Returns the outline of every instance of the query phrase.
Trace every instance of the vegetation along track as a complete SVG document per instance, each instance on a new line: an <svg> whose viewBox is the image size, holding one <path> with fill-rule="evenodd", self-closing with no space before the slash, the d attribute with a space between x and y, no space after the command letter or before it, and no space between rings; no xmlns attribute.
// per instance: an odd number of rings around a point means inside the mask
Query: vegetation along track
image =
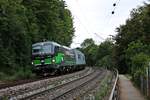
<svg viewBox="0 0 150 100"><path fill-rule="evenodd" d="M87 89L89 84L91 84L91 82L97 82L95 81L100 79L98 78L103 78L105 76L105 72L107 71L101 70L97 70L99 69L95 70L93 70L95 71L91 73L77 79L72 81L70 81L64 84L59 85L50 89L48 89L44 91L40 92L36 94L31 95L23 99L27 100L26 99L32 100L30 99L34 100L32 99L39 100L60 100L58 99L63 100L61 99L66 100L69 98L69 100L74 98L74 97L78 95L75 95L78 91L75 90L82 90L82 87L84 87L84 89L86 85L87 87L86 87Z"/></svg>
<svg viewBox="0 0 150 100"><path fill-rule="evenodd" d="M93 70L91 68L87 67L86 66L85 70L84 70L70 74L60 76L52 78L46 79L41 80L29 83L16 86L10 87L3 89L0 90L0 100L1 98L4 99L2 98L7 99L21 99L26 97L37 93L45 90L48 89L52 88L58 85L63 84L70 81L77 79L86 75L92 73Z"/></svg>

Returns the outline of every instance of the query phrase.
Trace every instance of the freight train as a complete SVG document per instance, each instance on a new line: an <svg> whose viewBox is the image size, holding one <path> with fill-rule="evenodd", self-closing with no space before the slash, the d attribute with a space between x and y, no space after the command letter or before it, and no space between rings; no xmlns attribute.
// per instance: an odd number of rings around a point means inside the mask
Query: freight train
<svg viewBox="0 0 150 100"><path fill-rule="evenodd" d="M32 45L32 58L33 72L35 72L37 74L49 74L53 75L57 74L61 73L60 74L68 72L71 72L77 70L83 69L85 64L86 64L85 59L85 58L84 54L80 51L76 49L72 49L68 47L61 45L55 42L49 41L45 42L39 42Z"/></svg>

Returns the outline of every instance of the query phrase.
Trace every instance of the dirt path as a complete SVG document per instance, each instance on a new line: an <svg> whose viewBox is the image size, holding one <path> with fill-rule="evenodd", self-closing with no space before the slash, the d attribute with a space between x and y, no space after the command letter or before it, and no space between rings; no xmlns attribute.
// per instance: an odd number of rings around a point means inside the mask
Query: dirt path
<svg viewBox="0 0 150 100"><path fill-rule="evenodd" d="M139 90L135 88L131 82L127 77L123 75L119 75L119 81L120 95L120 100L146 100L139 91Z"/></svg>

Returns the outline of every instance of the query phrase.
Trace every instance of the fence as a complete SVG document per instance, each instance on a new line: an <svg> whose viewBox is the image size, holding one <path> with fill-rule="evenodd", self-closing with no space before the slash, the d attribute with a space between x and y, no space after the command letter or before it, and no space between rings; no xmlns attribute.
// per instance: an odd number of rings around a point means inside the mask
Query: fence
<svg viewBox="0 0 150 100"><path fill-rule="evenodd" d="M141 92L145 95L150 98L150 62L149 64L149 68L148 66L145 72L146 73L146 77L140 76L139 78L140 82L140 86Z"/></svg>
<svg viewBox="0 0 150 100"><path fill-rule="evenodd" d="M114 71L115 77L116 77L115 82L112 89L109 99L110 100L119 100L118 95L118 88L117 84L119 75L118 74L118 70L115 69Z"/></svg>

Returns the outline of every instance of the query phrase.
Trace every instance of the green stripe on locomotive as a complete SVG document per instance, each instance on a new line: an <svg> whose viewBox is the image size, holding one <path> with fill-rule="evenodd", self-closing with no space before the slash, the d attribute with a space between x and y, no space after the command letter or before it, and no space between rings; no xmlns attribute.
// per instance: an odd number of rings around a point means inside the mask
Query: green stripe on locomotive
<svg viewBox="0 0 150 100"><path fill-rule="evenodd" d="M41 59L41 56L38 56L33 59L33 63L35 66L38 65L51 65L49 64L53 65L57 65L64 66L72 65L76 64L75 57L70 57L72 56L68 55L63 51L59 51L56 53L55 51L55 53L52 57L50 56L45 56L45 57Z"/></svg>
<svg viewBox="0 0 150 100"><path fill-rule="evenodd" d="M62 65L62 66L65 65L63 66L68 65L74 65L75 63L75 58L71 58L71 57L66 55L62 53L57 53L56 56L52 57L53 58L47 57L44 59L43 58L44 62L43 64L49 64ZM42 63L40 59L40 57L36 57L34 61L33 59L33 64L36 65L42 65Z"/></svg>
<svg viewBox="0 0 150 100"><path fill-rule="evenodd" d="M44 64L51 64L52 62L51 63L51 58L47 58L44 60Z"/></svg>
<svg viewBox="0 0 150 100"><path fill-rule="evenodd" d="M66 65L74 65L75 63L75 58L71 58L71 57L66 55L63 53L57 53L57 56L53 57L55 58L55 64L58 64L63 66Z"/></svg>
<svg viewBox="0 0 150 100"><path fill-rule="evenodd" d="M41 63L41 61L39 60L33 60L33 64L36 65L40 65Z"/></svg>
<svg viewBox="0 0 150 100"><path fill-rule="evenodd" d="M61 64L64 59L64 54L62 53L57 53L59 54L55 54L57 55L51 58L50 57L46 57L43 59L44 61L43 65L44 64ZM33 59L33 64L36 65L42 65L40 58L41 57L36 57L34 61Z"/></svg>
<svg viewBox="0 0 150 100"><path fill-rule="evenodd" d="M58 53L56 57L55 55L55 64L61 64L64 59L64 54L62 53Z"/></svg>

